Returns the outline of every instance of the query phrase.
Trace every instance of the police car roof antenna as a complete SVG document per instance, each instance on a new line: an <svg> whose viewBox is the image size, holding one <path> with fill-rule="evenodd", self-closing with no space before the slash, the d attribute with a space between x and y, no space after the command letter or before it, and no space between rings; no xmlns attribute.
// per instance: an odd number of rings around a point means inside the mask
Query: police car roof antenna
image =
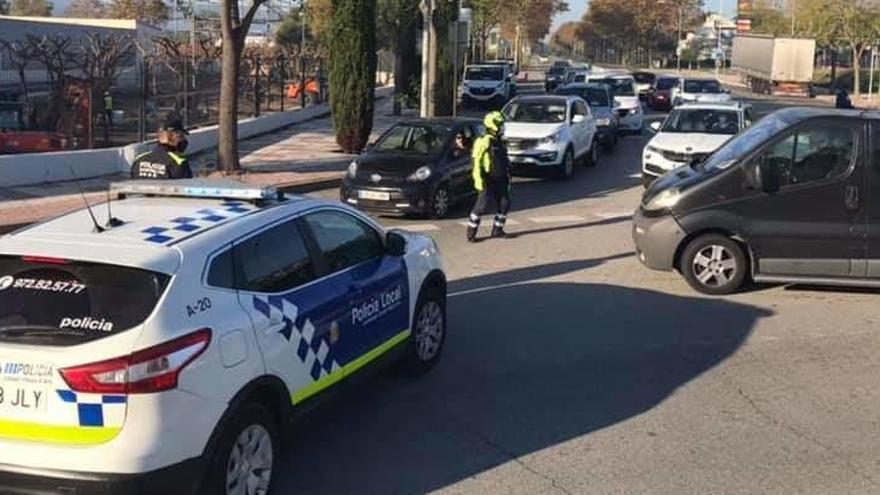
<svg viewBox="0 0 880 495"><path fill-rule="evenodd" d="M110 189L108 186L107 191L107 203L108 217L107 222L105 225L106 228L112 228L121 226L125 224L125 222L113 216L111 208L111 198Z"/></svg>
<svg viewBox="0 0 880 495"><path fill-rule="evenodd" d="M85 204L89 214L94 226L95 232L100 233L105 231L106 229L100 226L86 197L83 190L78 178L75 173L72 166L68 165L71 175L76 183L82 198Z"/></svg>

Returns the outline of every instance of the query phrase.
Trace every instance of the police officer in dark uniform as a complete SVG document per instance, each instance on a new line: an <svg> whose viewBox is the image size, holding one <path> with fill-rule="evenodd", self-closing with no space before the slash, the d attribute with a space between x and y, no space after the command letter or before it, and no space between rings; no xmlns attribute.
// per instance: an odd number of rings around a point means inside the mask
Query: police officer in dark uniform
<svg viewBox="0 0 880 495"><path fill-rule="evenodd" d="M183 154L188 143L186 137L188 133L183 126L179 116L172 114L165 121L158 131L158 144L151 150L137 156L131 170L131 177L135 179L177 179L192 178L193 174L187 159Z"/></svg>

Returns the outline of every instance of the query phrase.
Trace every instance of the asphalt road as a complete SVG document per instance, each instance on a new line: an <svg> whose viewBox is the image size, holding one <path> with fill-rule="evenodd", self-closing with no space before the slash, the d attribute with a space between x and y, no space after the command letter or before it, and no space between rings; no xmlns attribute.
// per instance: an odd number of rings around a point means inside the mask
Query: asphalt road
<svg viewBox="0 0 880 495"><path fill-rule="evenodd" d="M880 492L880 358L880 311L876 293L799 287L762 287L733 297L707 298L692 292L677 274L648 271L635 260L630 235L630 218L641 193L638 157L648 135L627 137L613 154L603 156L598 168L580 168L572 181L517 180L515 187L510 230L517 238L468 244L463 237L467 207L459 207L453 220L380 219L384 224L409 228L434 236L444 252L450 279L449 337L442 360L432 372L416 380L392 373L378 375L297 424L283 462L279 493L338 494L449 494L738 493L859 494ZM791 102L760 98L758 110L765 112ZM335 198L333 189L318 194Z"/></svg>

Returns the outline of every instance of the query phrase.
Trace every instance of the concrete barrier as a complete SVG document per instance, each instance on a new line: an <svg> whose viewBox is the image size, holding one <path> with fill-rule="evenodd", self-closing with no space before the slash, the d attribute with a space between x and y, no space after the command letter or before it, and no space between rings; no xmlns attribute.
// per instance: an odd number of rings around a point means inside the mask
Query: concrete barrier
<svg viewBox="0 0 880 495"><path fill-rule="evenodd" d="M124 147L47 153L38 153L0 156L0 187L13 187L72 180L98 177L119 173L128 173L136 156L150 148L154 141L130 144ZM244 139L266 133L291 125L330 115L329 105L323 104L240 120L238 127L239 138ZM194 154L217 146L218 138L218 126L210 126L190 131L187 154ZM392 88L386 87L375 90L377 99L386 97L392 93Z"/></svg>

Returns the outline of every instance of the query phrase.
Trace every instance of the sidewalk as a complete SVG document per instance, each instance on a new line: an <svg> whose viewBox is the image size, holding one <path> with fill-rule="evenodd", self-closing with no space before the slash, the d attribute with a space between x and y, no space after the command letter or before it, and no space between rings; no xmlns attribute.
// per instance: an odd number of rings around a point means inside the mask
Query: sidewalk
<svg viewBox="0 0 880 495"><path fill-rule="evenodd" d="M289 192L305 192L335 185L354 156L342 153L335 140L328 106L325 112L318 112L315 119L241 141L239 145L242 166L245 172L239 179L257 185L272 185ZM92 179L31 186L0 188L0 232L7 231L14 226L30 223L83 207L82 191L90 204L106 201L106 193L109 183L129 178L124 173ZM393 99L389 97L380 97L376 103L373 133L374 138L401 118L416 117L415 111L404 111L404 116L396 117L391 115ZM215 172L216 151L191 156L192 167L197 175L206 175Z"/></svg>

